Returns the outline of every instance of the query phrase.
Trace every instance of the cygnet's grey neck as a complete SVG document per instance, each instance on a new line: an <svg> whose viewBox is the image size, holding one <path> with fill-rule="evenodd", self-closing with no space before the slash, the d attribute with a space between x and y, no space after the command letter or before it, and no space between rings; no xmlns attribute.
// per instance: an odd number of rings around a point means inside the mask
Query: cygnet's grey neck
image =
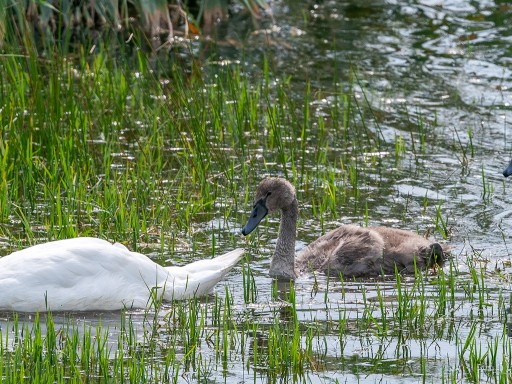
<svg viewBox="0 0 512 384"><path fill-rule="evenodd" d="M281 218L279 235L276 246L275 252L270 264L270 269L269 273L271 277L290 279L295 279L298 274L295 268L295 252L296 230L298 215L298 202L295 198L289 206L281 210Z"/></svg>

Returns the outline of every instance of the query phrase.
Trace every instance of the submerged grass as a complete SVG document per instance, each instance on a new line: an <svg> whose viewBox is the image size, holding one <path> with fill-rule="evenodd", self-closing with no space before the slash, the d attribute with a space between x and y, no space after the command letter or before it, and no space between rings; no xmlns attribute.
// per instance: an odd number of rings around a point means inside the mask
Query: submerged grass
<svg viewBox="0 0 512 384"><path fill-rule="evenodd" d="M56 55L51 60L32 55L0 55L0 254L52 239L91 235L123 242L163 263L181 263L241 244L237 233L250 205L256 183L265 175L285 176L297 185L302 212L299 234L304 241L335 226L340 218L370 226L383 219L374 214L378 193L394 193L386 167L400 171L400 163L409 156L407 135L395 135L395 143L385 143L381 127L370 127L364 119L378 119L350 81L329 92L305 83L299 95L289 79L274 77L266 60L258 77L240 63L223 66L213 63L189 74L160 58L148 57L139 49L130 60L113 59L106 48L91 56L85 46L75 58ZM286 286L266 280L265 261L243 263L238 284L206 299L171 303L158 303L144 314L136 311L100 315L101 321L81 321L82 315L51 315L20 316L5 314L0 323L0 381L7 383L30 382L197 382L243 380L257 382L345 382L362 378L403 377L424 382L505 382L510 376L510 342L503 329L508 311L502 291L487 282L488 272L475 251L464 272L454 262L436 275L397 276L365 282L345 281L314 275L313 280ZM390 206L391 214L423 232L432 227L438 237L449 238L451 225L440 203L425 197L408 197ZM277 223L271 222L247 241L254 258L269 254L268 236ZM413 142L417 131L421 142L413 151L416 156L429 150L423 121L417 128L409 127ZM421 222L409 208L416 204L422 209ZM489 183L482 171L483 186ZM313 224L302 217L315 217Z"/></svg>

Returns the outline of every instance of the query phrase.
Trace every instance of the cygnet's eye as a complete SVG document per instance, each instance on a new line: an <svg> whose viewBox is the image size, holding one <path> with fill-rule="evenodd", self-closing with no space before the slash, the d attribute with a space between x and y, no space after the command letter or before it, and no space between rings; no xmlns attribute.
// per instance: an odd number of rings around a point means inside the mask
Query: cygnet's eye
<svg viewBox="0 0 512 384"><path fill-rule="evenodd" d="M272 192L270 191L268 191L266 195L266 197L270 196Z"/></svg>

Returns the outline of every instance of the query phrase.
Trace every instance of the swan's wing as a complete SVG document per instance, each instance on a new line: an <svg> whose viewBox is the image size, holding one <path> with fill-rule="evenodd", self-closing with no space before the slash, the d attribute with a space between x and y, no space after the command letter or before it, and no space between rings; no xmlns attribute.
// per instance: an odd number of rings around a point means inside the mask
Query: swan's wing
<svg viewBox="0 0 512 384"><path fill-rule="evenodd" d="M352 276L356 277L372 275L377 275L381 273L384 242L379 234L366 228L350 225L343 225L323 235L297 254L297 263L301 271L317 270L334 275L342 274L346 276Z"/></svg>
<svg viewBox="0 0 512 384"><path fill-rule="evenodd" d="M151 294L158 287L157 295L165 291L164 299L181 299L195 295L207 294L219 280L239 261L243 254L243 250L239 249L213 259L201 260L182 267L165 268L155 263L146 256L136 252L130 252L125 246L94 238L76 238L37 245L0 258L0 310L13 310L30 312L51 310L113 310L125 307L144 307L148 305Z"/></svg>
<svg viewBox="0 0 512 384"><path fill-rule="evenodd" d="M181 267L180 268L184 271L191 273L197 273L210 271L215 270L226 271L226 273L234 267L241 259L244 253L244 249L238 248L237 249L210 259L202 259L191 263Z"/></svg>
<svg viewBox="0 0 512 384"><path fill-rule="evenodd" d="M167 281L166 288L166 299L183 299L194 296L201 296L209 293L212 289L240 260L244 254L244 250L239 248L225 254L212 259L205 259L194 262L181 267L166 267L172 277L172 281Z"/></svg>
<svg viewBox="0 0 512 384"><path fill-rule="evenodd" d="M166 279L169 272L145 256L114 245L104 240L92 238L76 238L42 244L13 253L0 259L0 309L24 311L45 311L47 303L51 310L65 310L120 309L126 306L144 307L150 291L158 282Z"/></svg>
<svg viewBox="0 0 512 384"><path fill-rule="evenodd" d="M88 276L92 277L103 274L116 274L128 279L132 279L151 276L153 281L157 270L159 277L164 277L168 274L165 269L140 253L129 251L126 247L112 244L104 240L93 238L74 238L37 245L11 254L0 259L0 277L10 276L14 278L25 279L24 283L55 281L61 284L74 284L73 278L79 278ZM29 281L29 277L34 280Z"/></svg>

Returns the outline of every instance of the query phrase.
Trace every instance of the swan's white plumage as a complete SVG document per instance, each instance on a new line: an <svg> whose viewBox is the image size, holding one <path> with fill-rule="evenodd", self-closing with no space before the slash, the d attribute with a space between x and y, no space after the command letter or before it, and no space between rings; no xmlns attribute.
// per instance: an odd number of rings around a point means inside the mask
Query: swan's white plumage
<svg viewBox="0 0 512 384"><path fill-rule="evenodd" d="M124 308L144 308L150 304L151 291L157 288L157 295L162 296L164 300L182 299L207 294L242 257L244 250L238 249L212 259L205 259L180 267L162 267L140 253L130 251L123 245L95 238L84 237L57 241L36 245L0 258L0 310L11 310L25 312L45 311L48 309L56 311L116 310Z"/></svg>

